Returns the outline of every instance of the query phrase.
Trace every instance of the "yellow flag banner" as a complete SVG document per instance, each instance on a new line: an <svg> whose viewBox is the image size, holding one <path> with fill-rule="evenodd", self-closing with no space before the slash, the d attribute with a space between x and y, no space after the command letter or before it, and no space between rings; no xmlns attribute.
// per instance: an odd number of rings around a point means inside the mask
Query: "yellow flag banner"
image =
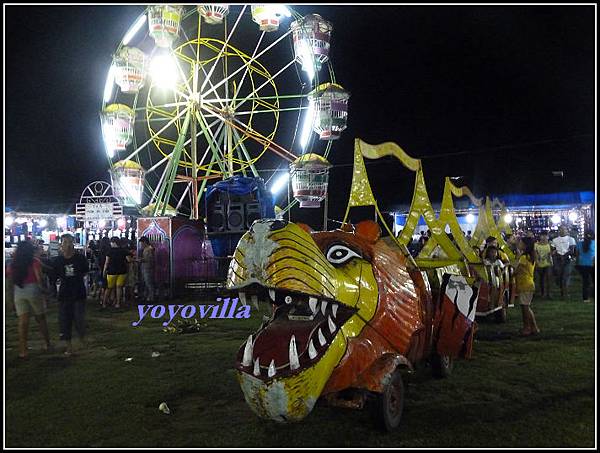
<svg viewBox="0 0 600 453"><path fill-rule="evenodd" d="M451 194L456 197L460 197L467 196L473 204L477 207L481 206L483 198L477 198L473 195L471 191L467 186L463 186L459 188L454 185L451 181L449 177L446 177L446 181L445 184L450 188ZM446 186L445 191L446 193Z"/></svg>
<svg viewBox="0 0 600 453"><path fill-rule="evenodd" d="M346 214L344 221L345 222L350 208L360 206L375 206L376 202L370 185L363 158L361 152L360 139L356 138L355 142L354 157L353 173L350 197Z"/></svg>
<svg viewBox="0 0 600 453"><path fill-rule="evenodd" d="M428 196L423 173L422 168L419 168L416 173L414 191L410 209L403 229L398 239L400 243L408 245L411 241L421 216L423 217L428 227L431 232L431 236L428 242L432 243L429 250L420 253L416 260L418 264L420 259L430 259L437 245L441 248L440 258L456 261L461 259L461 255L445 232L445 227L441 225L436 216Z"/></svg>
<svg viewBox="0 0 600 453"><path fill-rule="evenodd" d="M420 160L411 157L398 145L392 142L387 142L377 145L371 145L357 138L354 146L359 148L363 156L369 159L378 159L387 156L392 156L397 158L408 169L415 172L420 168L421 164Z"/></svg>
<svg viewBox="0 0 600 453"><path fill-rule="evenodd" d="M454 206L452 196L469 196L472 202L477 202L481 205L480 200L476 199L471 192L466 186L459 189L455 187L447 176L445 182L443 198L438 222L442 228L449 227L455 242L459 250L469 263L476 263L480 261L479 257L465 237L459 225ZM420 256L426 257L430 256L438 244L431 238L426 244L421 251Z"/></svg>

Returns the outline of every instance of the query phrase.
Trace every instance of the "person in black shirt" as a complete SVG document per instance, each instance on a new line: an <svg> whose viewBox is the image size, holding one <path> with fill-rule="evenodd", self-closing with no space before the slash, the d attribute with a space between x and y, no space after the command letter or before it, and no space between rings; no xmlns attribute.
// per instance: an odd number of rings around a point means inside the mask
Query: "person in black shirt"
<svg viewBox="0 0 600 453"><path fill-rule="evenodd" d="M103 272L107 279L108 289L105 291L103 307L104 309L107 305L108 300L116 286L116 301L115 308L120 309L123 290L127 280L127 262L131 260L128 251L120 247L120 240L116 237L110 238L111 248L107 253L105 262Z"/></svg>
<svg viewBox="0 0 600 453"><path fill-rule="evenodd" d="M82 255L75 251L73 240L73 235L66 234L61 237L61 247L62 255L53 259L52 266L57 276L60 280L60 284L58 292L59 310L60 338L66 342L67 348L64 355L72 355L72 350L71 335L73 323L81 341L84 341L85 331L85 305L87 296L84 281L84 276L89 270L87 259Z"/></svg>

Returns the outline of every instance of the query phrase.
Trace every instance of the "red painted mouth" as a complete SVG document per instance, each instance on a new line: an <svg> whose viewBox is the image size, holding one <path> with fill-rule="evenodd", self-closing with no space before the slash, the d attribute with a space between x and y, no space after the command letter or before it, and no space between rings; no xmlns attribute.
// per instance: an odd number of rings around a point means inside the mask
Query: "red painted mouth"
<svg viewBox="0 0 600 453"><path fill-rule="evenodd" d="M298 373L319 361L344 323L357 311L333 299L274 288L269 289L258 285L253 285L240 292L239 297L242 302L258 301L270 303L274 306L274 312L270 319L263 324L260 329L248 338L238 351L236 359L236 369L262 380L285 377Z"/></svg>

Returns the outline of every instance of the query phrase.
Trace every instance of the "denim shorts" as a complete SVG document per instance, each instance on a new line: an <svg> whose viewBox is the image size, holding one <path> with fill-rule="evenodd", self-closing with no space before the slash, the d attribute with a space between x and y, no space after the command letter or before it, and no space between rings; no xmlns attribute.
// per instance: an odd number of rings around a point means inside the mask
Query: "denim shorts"
<svg viewBox="0 0 600 453"><path fill-rule="evenodd" d="M21 288L15 284L14 289L14 300L17 316L21 316L22 314L31 313L36 316L42 315L46 313L46 306L45 299L37 283L26 284Z"/></svg>

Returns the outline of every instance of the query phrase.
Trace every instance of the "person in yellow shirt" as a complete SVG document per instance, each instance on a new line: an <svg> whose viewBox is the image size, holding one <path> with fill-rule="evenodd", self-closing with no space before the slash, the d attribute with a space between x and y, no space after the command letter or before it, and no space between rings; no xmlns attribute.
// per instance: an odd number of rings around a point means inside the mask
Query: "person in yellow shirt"
<svg viewBox="0 0 600 453"><path fill-rule="evenodd" d="M553 263L551 246L548 240L548 234L545 232L541 232L539 241L534 244L536 259L536 268L535 272L541 287L541 296L549 300L551 299L549 291L550 289L550 284L551 272Z"/></svg>
<svg viewBox="0 0 600 453"><path fill-rule="evenodd" d="M523 237L519 242L514 266L515 268L515 274L516 291L518 295L522 311L523 323L523 328L521 331L521 336L528 336L538 334L540 331L537 325L533 311L531 309L531 304L535 290L534 275L536 257L534 247L534 239L529 237Z"/></svg>

